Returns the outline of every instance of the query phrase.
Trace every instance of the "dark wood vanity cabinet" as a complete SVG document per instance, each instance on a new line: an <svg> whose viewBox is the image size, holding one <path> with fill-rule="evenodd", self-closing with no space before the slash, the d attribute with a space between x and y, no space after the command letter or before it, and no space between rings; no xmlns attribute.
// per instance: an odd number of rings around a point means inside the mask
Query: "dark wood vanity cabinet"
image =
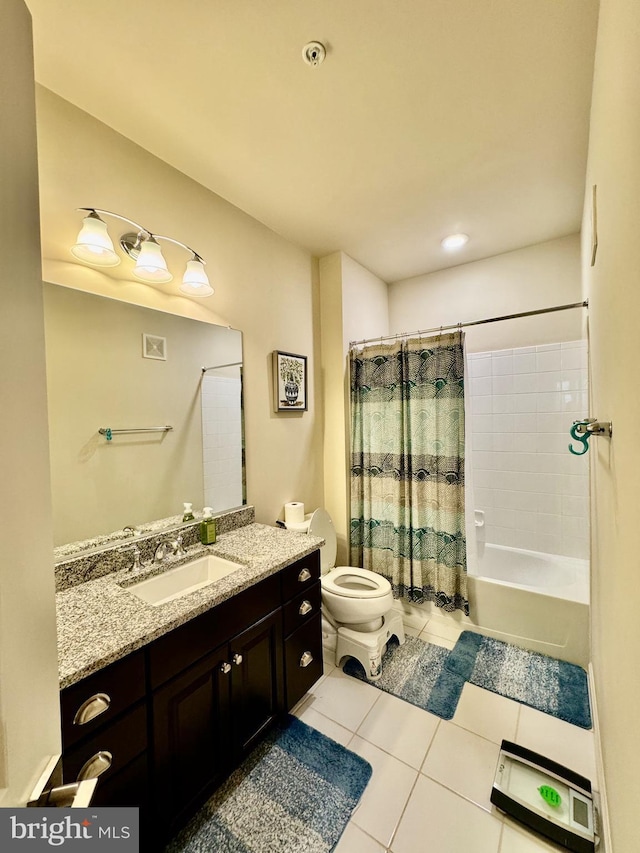
<svg viewBox="0 0 640 853"><path fill-rule="evenodd" d="M136 805L145 808L148 801L148 733L144 653L141 649L61 692L61 708L64 782L74 782L83 771L93 776L97 768L102 769L93 802L97 805Z"/></svg>
<svg viewBox="0 0 640 853"><path fill-rule="evenodd" d="M290 709L322 674L319 554L318 550L159 638L145 647L61 692L65 781L73 781L85 762L99 751L113 755L111 768L101 775L96 791L95 805L141 805L143 835L147 835L145 849L156 849L179 829L270 728L280 715ZM73 722L82 706L88 720L81 725Z"/></svg>

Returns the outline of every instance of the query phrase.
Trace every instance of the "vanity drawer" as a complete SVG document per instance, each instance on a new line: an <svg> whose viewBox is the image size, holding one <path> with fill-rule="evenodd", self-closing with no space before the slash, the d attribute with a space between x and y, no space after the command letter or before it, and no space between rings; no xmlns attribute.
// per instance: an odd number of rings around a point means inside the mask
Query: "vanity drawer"
<svg viewBox="0 0 640 853"><path fill-rule="evenodd" d="M311 554L297 561L281 571L282 589L282 600L285 602L292 598L315 583L320 577L320 552L317 550Z"/></svg>
<svg viewBox="0 0 640 853"><path fill-rule="evenodd" d="M316 581L311 587L305 590L293 599L285 604L283 608L284 618L284 636L286 637L302 625L312 620L321 611L321 587L320 583Z"/></svg>
<svg viewBox="0 0 640 853"><path fill-rule="evenodd" d="M183 671L249 625L258 621L280 606L280 582L277 574L264 580L161 637L149 646L149 671L151 688L155 689Z"/></svg>
<svg viewBox="0 0 640 853"><path fill-rule="evenodd" d="M285 640L286 703L286 707L289 711L322 675L323 670L321 616L318 612L313 620L302 626Z"/></svg>
<svg viewBox="0 0 640 853"><path fill-rule="evenodd" d="M96 733L89 739L71 749L65 749L63 756L63 770L65 783L74 782L83 765L97 753L103 750L112 754L112 765L99 776L98 788L116 775L147 748L147 728L146 705L142 703L105 729Z"/></svg>
<svg viewBox="0 0 640 853"><path fill-rule="evenodd" d="M145 695L145 671L144 652L135 652L77 683L61 691L61 708L63 745L65 749L96 731ZM86 722L80 722L84 718Z"/></svg>

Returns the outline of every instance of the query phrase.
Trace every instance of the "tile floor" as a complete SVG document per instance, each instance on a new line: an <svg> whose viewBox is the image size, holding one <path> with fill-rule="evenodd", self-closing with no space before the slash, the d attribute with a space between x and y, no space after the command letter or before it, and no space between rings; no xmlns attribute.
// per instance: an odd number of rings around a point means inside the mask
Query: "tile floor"
<svg viewBox="0 0 640 853"><path fill-rule="evenodd" d="M467 683L452 721L446 721L342 673L329 659L325 663L325 674L293 711L300 719L364 757L373 766L373 775L334 853L550 853L559 849L535 837L497 811L489 801L501 739L506 738L549 756L589 778L596 789L594 734ZM430 642L452 648L463 626L447 616L412 614L404 614L408 632Z"/></svg>

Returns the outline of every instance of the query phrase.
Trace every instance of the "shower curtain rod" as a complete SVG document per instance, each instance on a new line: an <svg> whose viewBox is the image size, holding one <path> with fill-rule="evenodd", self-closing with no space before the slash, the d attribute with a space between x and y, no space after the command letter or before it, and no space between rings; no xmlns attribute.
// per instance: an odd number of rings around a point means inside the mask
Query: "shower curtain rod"
<svg viewBox="0 0 640 853"><path fill-rule="evenodd" d="M420 336L430 334L451 330L461 329L467 327L514 319L527 317L582 307L587 308L589 304L588 299L584 301L541 309L474 321L441 326L429 329L421 330L409 333L407 332L349 342L349 348L356 346L369 343L380 342L406 337Z"/></svg>

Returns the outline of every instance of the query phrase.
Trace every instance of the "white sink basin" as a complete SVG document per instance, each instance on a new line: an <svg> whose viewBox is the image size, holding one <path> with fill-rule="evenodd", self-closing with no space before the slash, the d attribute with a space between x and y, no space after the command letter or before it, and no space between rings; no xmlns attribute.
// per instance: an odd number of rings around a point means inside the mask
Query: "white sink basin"
<svg viewBox="0 0 640 853"><path fill-rule="evenodd" d="M126 587L127 590L150 605L157 606L193 592L221 579L242 567L241 565L214 555L205 555L191 562L166 571L162 574L147 579Z"/></svg>

